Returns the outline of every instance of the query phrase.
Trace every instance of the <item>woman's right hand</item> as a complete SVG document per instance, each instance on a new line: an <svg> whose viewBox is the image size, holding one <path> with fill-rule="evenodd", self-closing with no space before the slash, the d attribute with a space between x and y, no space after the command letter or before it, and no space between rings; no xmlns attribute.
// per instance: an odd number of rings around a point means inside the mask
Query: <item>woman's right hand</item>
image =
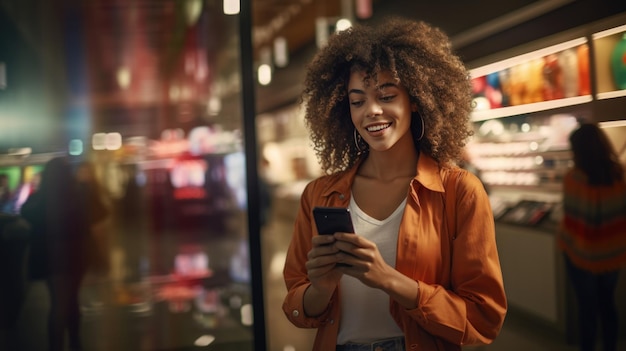
<svg viewBox="0 0 626 351"><path fill-rule="evenodd" d="M312 248L308 253L306 265L308 277L311 285L307 290L305 294L305 311L308 316L315 316L324 312L331 297L343 274L336 266L338 262L337 255L338 250L334 244L336 240L333 235L317 235L312 238Z"/></svg>

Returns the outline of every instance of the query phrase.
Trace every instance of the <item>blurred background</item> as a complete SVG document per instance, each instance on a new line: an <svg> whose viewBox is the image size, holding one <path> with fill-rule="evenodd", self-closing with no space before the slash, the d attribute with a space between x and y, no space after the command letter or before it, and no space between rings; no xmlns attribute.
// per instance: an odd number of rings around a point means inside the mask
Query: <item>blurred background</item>
<svg viewBox="0 0 626 351"><path fill-rule="evenodd" d="M46 319L52 303L44 280L30 276L32 234L20 219L21 206L37 191L45 164L56 157L66 157L77 175L86 164L107 214L89 234L92 254L98 261L86 271L80 286L81 338L84 350L311 350L314 331L294 328L283 315L281 305L285 290L281 271L301 192L306 183L321 174L307 136L299 100L306 64L332 33L356 23L375 23L392 14L422 20L442 28L451 38L455 50L470 68L475 97L471 123L476 133L468 145L465 162L472 165L488 188L496 221L497 237L510 310L501 337L492 344L475 350L575 350L573 295L565 279L562 257L555 250L554 235L560 215L560 180L572 161L566 136L582 121L600 122L625 164L626 153L626 3L606 0L419 1L383 0L53 0L0 0L0 175L6 175L0 183L1 350L48 350ZM620 298L621 336L626 336L626 303ZM622 273L617 296L626 296L626 283ZM59 206L78 200L59 197Z"/></svg>

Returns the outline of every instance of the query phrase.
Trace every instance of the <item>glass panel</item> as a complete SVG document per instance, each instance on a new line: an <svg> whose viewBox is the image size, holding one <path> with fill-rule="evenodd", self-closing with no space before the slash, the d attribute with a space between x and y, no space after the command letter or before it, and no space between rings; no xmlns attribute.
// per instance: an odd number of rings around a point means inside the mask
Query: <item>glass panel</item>
<svg viewBox="0 0 626 351"><path fill-rule="evenodd" d="M38 350L59 350L61 344L95 350L169 350L208 346L221 350L250 350L254 348L251 263L249 252L247 179L241 85L240 16L223 14L222 0L148 1L95 0L65 2L30 1L0 5L0 174L7 174L6 181L0 182L2 200L2 256L1 349ZM48 312L53 324L46 325Z"/></svg>

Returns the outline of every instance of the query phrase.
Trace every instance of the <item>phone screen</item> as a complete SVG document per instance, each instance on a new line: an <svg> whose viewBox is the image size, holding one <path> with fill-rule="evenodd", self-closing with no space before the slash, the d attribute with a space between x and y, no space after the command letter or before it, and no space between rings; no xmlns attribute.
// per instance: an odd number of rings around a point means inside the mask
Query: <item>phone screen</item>
<svg viewBox="0 0 626 351"><path fill-rule="evenodd" d="M328 234L332 235L336 232L354 233L354 230L350 215L350 211L346 208L328 207L314 207L313 212L314 218L319 234Z"/></svg>

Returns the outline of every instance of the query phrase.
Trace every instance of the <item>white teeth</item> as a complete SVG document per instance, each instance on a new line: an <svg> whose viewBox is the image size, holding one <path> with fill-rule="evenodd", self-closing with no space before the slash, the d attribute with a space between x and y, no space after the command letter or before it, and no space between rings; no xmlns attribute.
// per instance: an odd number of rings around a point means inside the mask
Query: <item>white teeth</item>
<svg viewBox="0 0 626 351"><path fill-rule="evenodd" d="M374 132L382 130L387 128L391 125L388 123L387 124L377 125L368 127L367 130L370 132Z"/></svg>

